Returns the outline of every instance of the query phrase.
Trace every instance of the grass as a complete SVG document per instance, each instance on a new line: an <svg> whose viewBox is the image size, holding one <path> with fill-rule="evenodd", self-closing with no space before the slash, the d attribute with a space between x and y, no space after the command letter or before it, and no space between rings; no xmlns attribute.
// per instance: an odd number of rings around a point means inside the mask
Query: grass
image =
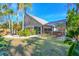
<svg viewBox="0 0 79 59"><path fill-rule="evenodd" d="M46 40L39 40L33 44L37 45L35 46L37 47L33 50L33 54L31 55L42 56L62 56L65 55L63 56L67 55L68 50L70 46L63 43L63 41L57 40L59 41L52 39L48 39Z"/></svg>
<svg viewBox="0 0 79 59"><path fill-rule="evenodd" d="M23 40L18 39L14 39L10 42L10 46L14 46L16 48L12 48L15 49L15 53L12 55L26 55L29 56L27 55L38 56L66 56L68 52L70 45L68 45L64 44L64 41L57 38L53 38L49 37L46 39L42 39L34 37L35 38L31 38ZM11 48L13 47L9 48L9 51ZM20 45L20 43L21 43L21 44ZM25 45L24 46L24 44L25 44ZM17 49L18 49L18 50L17 51ZM19 52L18 53L18 51L19 51ZM13 53L13 52L12 51L12 53Z"/></svg>

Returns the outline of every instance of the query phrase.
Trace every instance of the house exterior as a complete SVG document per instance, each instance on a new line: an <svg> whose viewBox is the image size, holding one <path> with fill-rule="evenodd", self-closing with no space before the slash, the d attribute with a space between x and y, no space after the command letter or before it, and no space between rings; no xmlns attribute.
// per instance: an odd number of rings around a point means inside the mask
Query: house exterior
<svg viewBox="0 0 79 59"><path fill-rule="evenodd" d="M57 21L46 23L49 25L54 26L54 29L52 34L58 36L64 36L65 35L66 23L66 19L61 20Z"/></svg>
<svg viewBox="0 0 79 59"><path fill-rule="evenodd" d="M43 19L40 18L29 14L28 13L25 17L25 19L24 28L28 28L28 27L32 29L35 29L37 34L49 33L50 32L54 29L52 29L53 27L45 24L49 23Z"/></svg>
<svg viewBox="0 0 79 59"><path fill-rule="evenodd" d="M43 19L40 18L29 14L28 13L25 17L25 19L24 28L28 28L28 27L32 29L35 29L36 30L36 34L48 34L52 35L61 36L65 34L65 29L66 21L65 20L61 20L54 22L49 22L49 23ZM62 24L63 26L62 27L58 26L57 28L57 24Z"/></svg>

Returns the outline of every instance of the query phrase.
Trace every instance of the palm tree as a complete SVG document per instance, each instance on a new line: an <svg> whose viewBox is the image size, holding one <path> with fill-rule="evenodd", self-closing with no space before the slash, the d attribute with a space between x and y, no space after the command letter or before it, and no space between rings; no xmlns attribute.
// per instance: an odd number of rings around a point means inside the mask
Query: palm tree
<svg viewBox="0 0 79 59"><path fill-rule="evenodd" d="M5 14L6 12L8 16L9 14L9 29L12 30L12 29L11 26L12 28L12 24L11 21L12 23L11 16L12 14L13 16L13 10L11 9L7 9L9 10L6 10Z"/></svg>
<svg viewBox="0 0 79 59"><path fill-rule="evenodd" d="M7 3L3 5L0 5L1 6L0 9L0 17L3 17L3 19L5 15L7 17L8 15L9 21L9 29L11 28L10 24L11 26L10 19L10 15L13 14L13 10L9 8ZM1 10L4 9L3 11Z"/></svg>
<svg viewBox="0 0 79 59"><path fill-rule="evenodd" d="M12 28L12 22L11 24L12 21L10 17L12 14L13 16L13 12L14 13L12 9L9 8L9 4L6 4L2 7L5 8L4 15L7 16L8 16L9 20L9 28L12 33L11 29L12 30L11 26ZM10 5L11 5L11 4L10 3Z"/></svg>
<svg viewBox="0 0 79 59"><path fill-rule="evenodd" d="M3 14L0 10L0 22L3 22L2 18L3 16Z"/></svg>
<svg viewBox="0 0 79 59"><path fill-rule="evenodd" d="M68 3L67 5L68 11L70 8L70 3Z"/></svg>
<svg viewBox="0 0 79 59"><path fill-rule="evenodd" d="M75 38L77 41L79 38L78 39L79 33L79 31L78 33L79 29L79 15L78 11L79 7L79 4L76 4L76 10L73 6L73 9L69 10L68 11L67 18L66 27L67 31L67 35L72 38Z"/></svg>
<svg viewBox="0 0 79 59"><path fill-rule="evenodd" d="M4 15L2 11L2 4L0 4L0 22L4 20L1 19Z"/></svg>
<svg viewBox="0 0 79 59"><path fill-rule="evenodd" d="M73 8L74 4L75 3L69 3L67 4L68 8L67 6L68 10L70 10L70 6L72 6Z"/></svg>
<svg viewBox="0 0 79 59"><path fill-rule="evenodd" d="M78 14L79 8L79 3L77 3L76 6L76 11Z"/></svg>
<svg viewBox="0 0 79 59"><path fill-rule="evenodd" d="M24 30L24 21L26 13L27 7L30 7L31 9L32 5L31 3L19 3L18 6L18 10L23 11L23 19L22 26L22 30Z"/></svg>
<svg viewBox="0 0 79 59"><path fill-rule="evenodd" d="M79 3L69 3L66 5L69 7L67 7L69 11L70 9L71 4L73 8L74 5L76 5L76 12L78 12L79 10Z"/></svg>

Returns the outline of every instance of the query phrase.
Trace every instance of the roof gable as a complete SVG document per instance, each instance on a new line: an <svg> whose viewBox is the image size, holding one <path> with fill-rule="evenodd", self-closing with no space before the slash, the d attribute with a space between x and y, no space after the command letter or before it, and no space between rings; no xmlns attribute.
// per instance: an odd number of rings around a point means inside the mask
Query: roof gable
<svg viewBox="0 0 79 59"><path fill-rule="evenodd" d="M29 14L28 15L37 21L43 25L46 25L44 24L49 23L43 19L40 18Z"/></svg>

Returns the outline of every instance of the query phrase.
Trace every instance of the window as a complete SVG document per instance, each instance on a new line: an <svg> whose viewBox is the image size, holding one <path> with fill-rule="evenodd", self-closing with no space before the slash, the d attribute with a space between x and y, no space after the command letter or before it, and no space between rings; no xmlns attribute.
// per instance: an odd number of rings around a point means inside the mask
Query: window
<svg viewBox="0 0 79 59"><path fill-rule="evenodd" d="M41 30L41 28L37 26L35 26L34 29L36 30L36 34L40 34Z"/></svg>

